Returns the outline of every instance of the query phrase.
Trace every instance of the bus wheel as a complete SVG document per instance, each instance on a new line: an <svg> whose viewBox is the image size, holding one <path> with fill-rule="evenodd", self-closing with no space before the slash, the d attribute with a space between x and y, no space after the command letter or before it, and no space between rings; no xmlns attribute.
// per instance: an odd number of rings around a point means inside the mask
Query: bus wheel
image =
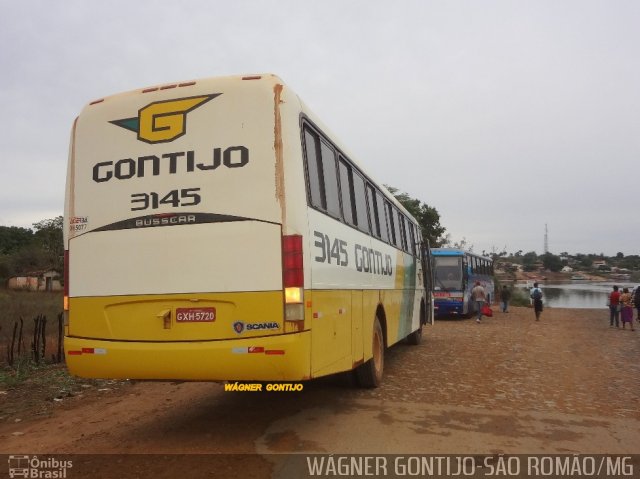
<svg viewBox="0 0 640 479"><path fill-rule="evenodd" d="M415 331L409 334L406 339L407 339L407 343L410 345L418 345L421 343L422 339L422 324L421 324L418 330Z"/></svg>
<svg viewBox="0 0 640 479"><path fill-rule="evenodd" d="M373 357L368 361L360 366L356 370L356 377L360 387L369 388L377 388L381 383L383 374L384 360L384 338L381 326L378 318L376 317L373 327L372 344L372 351Z"/></svg>
<svg viewBox="0 0 640 479"><path fill-rule="evenodd" d="M426 321L425 314L426 314L424 302L422 302L420 308L420 323L419 328L415 331L409 334L406 338L408 345L419 345L422 340L422 328Z"/></svg>

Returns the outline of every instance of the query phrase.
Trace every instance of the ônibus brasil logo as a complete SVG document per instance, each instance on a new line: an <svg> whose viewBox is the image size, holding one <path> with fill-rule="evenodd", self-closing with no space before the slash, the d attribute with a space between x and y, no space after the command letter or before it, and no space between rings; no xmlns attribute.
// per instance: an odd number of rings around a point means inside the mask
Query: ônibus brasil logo
<svg viewBox="0 0 640 479"><path fill-rule="evenodd" d="M152 144L172 141L186 133L186 117L188 113L216 97L221 93L197 96L192 97L161 101L151 103L140 109L137 117L109 121L113 124L137 133L138 140Z"/></svg>

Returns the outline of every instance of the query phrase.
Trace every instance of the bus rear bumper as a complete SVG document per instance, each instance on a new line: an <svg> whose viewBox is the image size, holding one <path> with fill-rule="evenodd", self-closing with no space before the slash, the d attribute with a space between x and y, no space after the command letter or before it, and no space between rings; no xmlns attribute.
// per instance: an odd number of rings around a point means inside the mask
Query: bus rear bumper
<svg viewBox="0 0 640 479"><path fill-rule="evenodd" d="M445 301L443 302L436 302L435 307L435 315L439 317L450 316L461 316L464 314L463 309L463 302Z"/></svg>
<svg viewBox="0 0 640 479"><path fill-rule="evenodd" d="M64 344L67 367L72 375L88 378L167 380L227 380L298 381L310 378L310 332L229 340L180 342L155 342L109 341L65 336Z"/></svg>

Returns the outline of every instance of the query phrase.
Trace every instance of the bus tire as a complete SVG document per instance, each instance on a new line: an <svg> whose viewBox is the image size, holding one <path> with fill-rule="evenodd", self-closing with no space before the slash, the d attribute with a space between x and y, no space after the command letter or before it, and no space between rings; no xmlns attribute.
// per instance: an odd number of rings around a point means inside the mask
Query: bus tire
<svg viewBox="0 0 640 479"><path fill-rule="evenodd" d="M422 330L423 326L426 322L426 316L425 318L426 312L424 302L422 302L420 308L420 324L418 329L409 334L406 338L407 343L410 345L419 345L422 340Z"/></svg>
<svg viewBox="0 0 640 479"><path fill-rule="evenodd" d="M372 358L357 368L355 372L356 378L359 386L365 388L376 388L381 384L382 380L384 365L384 338L382 328L379 320L376 316L373 327L372 342Z"/></svg>
<svg viewBox="0 0 640 479"><path fill-rule="evenodd" d="M406 339L407 339L407 343L410 345L419 345L422 341L422 324L421 324L418 330L415 331L409 334Z"/></svg>

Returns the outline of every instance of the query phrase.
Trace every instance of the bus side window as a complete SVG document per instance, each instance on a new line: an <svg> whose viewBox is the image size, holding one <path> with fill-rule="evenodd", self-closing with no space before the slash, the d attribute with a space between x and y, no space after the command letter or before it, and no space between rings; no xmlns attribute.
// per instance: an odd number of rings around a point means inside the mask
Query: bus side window
<svg viewBox="0 0 640 479"><path fill-rule="evenodd" d="M392 213L393 221L393 226L395 238L395 244L398 248L403 249L403 243L401 231L400 226L400 221L399 214L397 209L392 207L391 209Z"/></svg>
<svg viewBox="0 0 640 479"><path fill-rule="evenodd" d="M326 206L326 211L331 215L337 218L341 217L336 170L336 160L334 150L327 144L323 141L321 141L321 155L322 171L324 191L323 199Z"/></svg>
<svg viewBox="0 0 640 479"><path fill-rule="evenodd" d="M391 204L387 201L385 201L385 208L387 216L388 223L389 229L389 239L392 246L397 244L396 240L396 236L393 212Z"/></svg>
<svg viewBox="0 0 640 479"><path fill-rule="evenodd" d="M353 189L352 172L350 166L341 158L339 162L340 184L343 212L344 218L347 224L355 226L355 215L354 213L355 207L353 195Z"/></svg>
<svg viewBox="0 0 640 479"><path fill-rule="evenodd" d="M321 183L320 178L318 157L317 153L319 140L317 136L307 129L305 129L305 146L310 198L311 205L321 209L325 209L323 205L321 189Z"/></svg>
<svg viewBox="0 0 640 479"><path fill-rule="evenodd" d="M379 238L381 237L380 226L380 221L377 206L375 200L375 191L371 185L367 183L366 188L367 200L369 207L371 227L372 233L375 237Z"/></svg>
<svg viewBox="0 0 640 479"><path fill-rule="evenodd" d="M376 191L376 210L377 210L380 227L380 237L384 242L389 242L389 232L387 216L387 211L385 203L382 196L380 192Z"/></svg>
<svg viewBox="0 0 640 479"><path fill-rule="evenodd" d="M400 233L402 248L405 252L408 252L408 247L406 227L406 222L405 224L406 219L403 214L399 213L398 214L399 223L400 229Z"/></svg>
<svg viewBox="0 0 640 479"><path fill-rule="evenodd" d="M360 230L366 233L370 233L370 228L367 207L365 187L364 179L356 172L353 172L353 180L354 192L356 211L357 225Z"/></svg>
<svg viewBox="0 0 640 479"><path fill-rule="evenodd" d="M407 223L408 227L409 252L411 254L416 257L416 245L414 227L413 223L412 223L406 219L405 219Z"/></svg>

